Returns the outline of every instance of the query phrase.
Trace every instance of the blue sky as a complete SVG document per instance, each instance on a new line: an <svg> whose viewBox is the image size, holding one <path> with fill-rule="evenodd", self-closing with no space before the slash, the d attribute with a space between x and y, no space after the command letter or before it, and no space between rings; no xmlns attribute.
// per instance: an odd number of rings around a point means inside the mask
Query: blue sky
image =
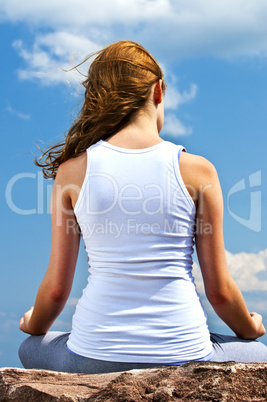
<svg viewBox="0 0 267 402"><path fill-rule="evenodd" d="M168 87L165 101L166 119L162 134L163 138L184 145L189 152L205 156L216 166L221 182L224 198L224 226L226 253L230 270L242 291L250 311L262 313L267 326L267 227L267 165L266 161L267 107L267 28L266 24L267 6L266 1L231 0L218 1L206 0L100 0L96 2L89 0L68 1L58 0L34 1L0 0L1 70L0 122L1 136L1 214L2 218L0 304L0 366L21 366L17 356L18 346L25 337L18 329L19 318L33 304L37 288L45 272L48 263L50 247L50 225L49 204L52 182L43 180L39 170L33 163L34 157L40 155L35 143L45 147L61 139L73 120L82 102L82 90L78 84L81 79L78 74L66 73L59 69L70 67L72 58L75 63L91 52L117 40L128 39L140 42L158 59L164 70ZM53 328L64 331L70 329L71 315L87 279L87 263L82 244L71 298ZM211 331L231 333L216 317L203 296ZM196 267L196 282L202 295L201 277ZM267 345L267 335L260 339Z"/></svg>

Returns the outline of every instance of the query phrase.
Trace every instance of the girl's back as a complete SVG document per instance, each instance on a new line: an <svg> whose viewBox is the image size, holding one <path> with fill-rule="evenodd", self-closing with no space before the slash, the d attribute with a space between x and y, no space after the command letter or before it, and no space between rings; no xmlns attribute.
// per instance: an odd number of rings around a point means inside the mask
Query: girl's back
<svg viewBox="0 0 267 402"><path fill-rule="evenodd" d="M140 149L125 149L101 141L87 150L87 171L74 211L83 236L90 266L89 282L77 307L73 320L73 328L68 343L70 350L84 356L99 359L104 356L110 361L121 361L125 358L128 362L173 363L203 358L210 354L212 348L204 314L194 284L192 274L192 259L195 218L195 206L183 183L179 169L179 161L182 147L168 142L161 142L151 147Z"/></svg>

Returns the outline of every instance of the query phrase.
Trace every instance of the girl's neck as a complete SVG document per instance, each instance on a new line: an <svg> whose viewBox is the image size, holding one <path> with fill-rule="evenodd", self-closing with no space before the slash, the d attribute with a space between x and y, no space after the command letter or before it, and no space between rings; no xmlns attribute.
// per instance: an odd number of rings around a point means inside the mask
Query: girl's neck
<svg viewBox="0 0 267 402"><path fill-rule="evenodd" d="M112 136L107 139L107 142L111 144L122 148L133 149L138 149L147 148L157 144L163 141L159 136L157 125L155 120L150 118L144 114L138 116L130 123L124 128Z"/></svg>

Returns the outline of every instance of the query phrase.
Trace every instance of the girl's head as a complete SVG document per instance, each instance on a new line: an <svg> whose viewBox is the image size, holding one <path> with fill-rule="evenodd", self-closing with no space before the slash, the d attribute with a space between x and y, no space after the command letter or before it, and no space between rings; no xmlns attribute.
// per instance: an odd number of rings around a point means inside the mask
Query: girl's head
<svg viewBox="0 0 267 402"><path fill-rule="evenodd" d="M114 134L127 125L135 113L146 107L149 100L153 84L162 79L162 89L164 93L166 87L163 78L163 73L159 65L149 52L140 45L131 41L121 41L110 45L96 53L96 57L90 65L87 78L83 83L85 90L85 99L79 115L67 134L65 142L52 147L45 152L46 158L44 165L36 161L39 166L42 166L45 177L55 177L58 166L63 162L84 152L88 147L101 139L105 139ZM85 58L86 62L92 55Z"/></svg>
<svg viewBox="0 0 267 402"><path fill-rule="evenodd" d="M92 63L89 69L88 77L83 84L85 88L85 101L82 110L82 115L91 117L88 122L90 126L95 123L101 127L102 135L109 136L116 132L128 123L133 114L145 106L149 98L153 84L163 78L162 70L156 60L140 45L134 42L128 41L121 41L111 45L100 51L98 55ZM165 90L165 84L163 80L163 90Z"/></svg>

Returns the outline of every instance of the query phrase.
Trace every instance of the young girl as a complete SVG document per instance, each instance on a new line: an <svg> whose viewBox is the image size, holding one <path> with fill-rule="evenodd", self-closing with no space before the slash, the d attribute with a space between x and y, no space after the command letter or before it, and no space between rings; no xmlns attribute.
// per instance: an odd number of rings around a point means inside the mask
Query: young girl
<svg viewBox="0 0 267 402"><path fill-rule="evenodd" d="M254 340L265 333L261 315L249 313L239 289L229 274L226 262L222 229L223 211L221 190L215 168L204 158L186 153L183 147L162 140L159 136L164 120L163 96L166 88L160 66L142 46L130 41L120 41L101 50L91 65L85 83L85 100L79 116L69 131L65 142L48 149L44 164L37 163L43 167L44 175L55 179L51 201L52 231L51 257L47 271L38 291L35 303L20 321L20 329L30 335L20 347L20 358L25 368L39 368L71 372L96 373L125 370L163 365L176 365L195 360L250 362L267 361L267 346ZM88 256L90 277L73 317L71 333L47 332L64 307L71 290L80 241L80 232L83 238ZM209 333L204 312L195 288L192 272L192 255L195 242L207 298L220 318L232 329L236 336L227 336Z"/></svg>

